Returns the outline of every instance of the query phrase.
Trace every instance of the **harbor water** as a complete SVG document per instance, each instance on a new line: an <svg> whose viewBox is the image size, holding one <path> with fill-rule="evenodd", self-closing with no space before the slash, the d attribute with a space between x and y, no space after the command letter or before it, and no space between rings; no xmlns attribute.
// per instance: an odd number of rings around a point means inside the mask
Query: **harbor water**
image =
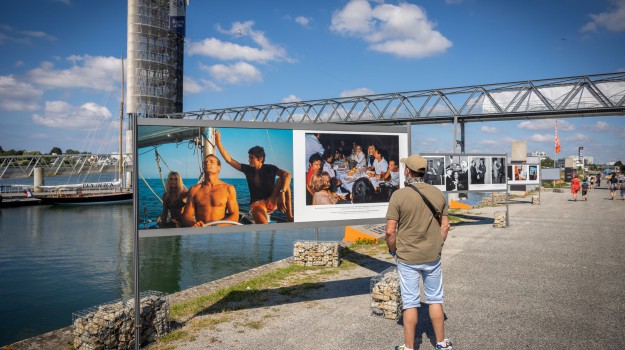
<svg viewBox="0 0 625 350"><path fill-rule="evenodd" d="M35 206L0 209L0 274L2 281L0 288L0 307L5 321L0 332L0 346L38 335L71 324L73 312L120 298L133 297L133 205L76 206L41 206ZM189 235L185 236L140 238L140 289L160 291L170 293L208 282L291 256L294 240L315 240L315 229ZM344 227L319 228L318 240L339 240L343 237ZM46 184L63 183L64 179L46 179Z"/></svg>

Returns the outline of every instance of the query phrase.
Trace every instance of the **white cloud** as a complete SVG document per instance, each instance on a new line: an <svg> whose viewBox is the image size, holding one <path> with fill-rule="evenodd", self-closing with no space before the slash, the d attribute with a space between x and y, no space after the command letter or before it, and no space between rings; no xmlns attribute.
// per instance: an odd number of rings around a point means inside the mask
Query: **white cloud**
<svg viewBox="0 0 625 350"><path fill-rule="evenodd" d="M593 129L599 131L609 131L611 128L609 124L607 122L603 121L599 121L594 125Z"/></svg>
<svg viewBox="0 0 625 350"><path fill-rule="evenodd" d="M533 135L529 137L530 142L531 141L538 142L555 142L555 134L533 134Z"/></svg>
<svg viewBox="0 0 625 350"><path fill-rule="evenodd" d="M216 92L221 92L222 88L213 82L208 80L202 79L197 81L192 78L188 76L184 76L183 91L184 94L194 94L202 92L206 90L210 90Z"/></svg>
<svg viewBox="0 0 625 350"><path fill-rule="evenodd" d="M214 38L208 38L198 42L189 42L185 51L190 55L202 55L222 60L241 60L257 62L278 61L283 61L292 62L293 60L288 57L285 49L277 45L272 43L265 37L264 33L253 29L254 21L248 21L246 22L235 22L229 30L218 28L221 33L228 34L236 38L250 37L258 47L247 46L224 41Z"/></svg>
<svg viewBox="0 0 625 350"><path fill-rule="evenodd" d="M581 134L580 135L579 133L572 136L565 138L565 141L585 141L589 139L588 136Z"/></svg>
<svg viewBox="0 0 625 350"><path fill-rule="evenodd" d="M305 27L308 27L311 21L311 19L307 17L301 16L299 16L295 18L295 22Z"/></svg>
<svg viewBox="0 0 625 350"><path fill-rule="evenodd" d="M430 146L435 144L439 141L437 138L433 137L427 137L429 138L422 139L418 139L418 144L422 146Z"/></svg>
<svg viewBox="0 0 625 350"><path fill-rule="evenodd" d="M375 94L375 92L367 88L356 88L358 89L348 90L341 92L340 97L347 97L362 96Z"/></svg>
<svg viewBox="0 0 625 350"><path fill-rule="evenodd" d="M49 62L44 62L38 67L28 72L28 76L32 81L45 87L56 88L90 88L96 90L101 90L108 91L114 88L118 88L121 81L121 62L119 58L98 56L71 56L66 59L72 63L72 67L65 69L56 69L53 63Z"/></svg>
<svg viewBox="0 0 625 350"><path fill-rule="evenodd" d="M289 95L281 100L281 102L286 103L294 102L298 102L302 101L301 98L298 97L294 95Z"/></svg>
<svg viewBox="0 0 625 350"><path fill-rule="evenodd" d="M112 116L111 112L105 107L92 102L86 103L78 107L70 105L69 103L62 101L46 101L43 115L35 114L31 117L35 123L44 125L49 127L62 128L80 128L95 127L103 122L111 120Z"/></svg>
<svg viewBox="0 0 625 350"><path fill-rule="evenodd" d="M501 144L503 142L496 140L488 140L485 139L478 141L478 144L486 145L491 146L496 146Z"/></svg>
<svg viewBox="0 0 625 350"><path fill-rule="evenodd" d="M213 79L231 84L249 83L262 81L262 74L257 68L250 64L245 62L240 62L229 65L217 64L212 66L200 65L200 69L209 73Z"/></svg>
<svg viewBox="0 0 625 350"><path fill-rule="evenodd" d="M548 130L550 129L555 131L555 120L540 119L542 120L538 120L526 121L522 122L517 125L518 128L532 130ZM570 131L575 130L575 126L569 122L565 120L558 120L558 131Z"/></svg>
<svg viewBox="0 0 625 350"><path fill-rule="evenodd" d="M483 132L491 134L496 134L500 131L498 129L494 127L491 127L484 125L480 127L480 130Z"/></svg>
<svg viewBox="0 0 625 350"><path fill-rule="evenodd" d="M42 97L43 91L34 87L30 84L17 81L13 75L7 76L0 76L0 109L8 111L33 111L39 109L37 101Z"/></svg>
<svg viewBox="0 0 625 350"><path fill-rule="evenodd" d="M41 31L35 31L25 30L21 31L16 29L9 25L0 25L0 45L4 44L8 42L30 45L32 44L32 39L43 39L49 41L54 41L58 39L56 37Z"/></svg>
<svg viewBox="0 0 625 350"><path fill-rule="evenodd" d="M406 3L395 5L379 3L372 8L368 0L350 0L344 8L335 12L332 18L331 30L337 33L361 38L369 43L369 48L375 51L387 53L402 57L413 58L427 57L444 52L453 44L439 32L434 29L434 24L429 21L424 10L417 5Z"/></svg>
<svg viewBox="0 0 625 350"><path fill-rule="evenodd" d="M590 14L591 21L585 24L581 29L582 32L590 32L588 31L596 32L601 27L613 32L618 32L625 31L625 0L612 0L612 6L605 12L597 14Z"/></svg>

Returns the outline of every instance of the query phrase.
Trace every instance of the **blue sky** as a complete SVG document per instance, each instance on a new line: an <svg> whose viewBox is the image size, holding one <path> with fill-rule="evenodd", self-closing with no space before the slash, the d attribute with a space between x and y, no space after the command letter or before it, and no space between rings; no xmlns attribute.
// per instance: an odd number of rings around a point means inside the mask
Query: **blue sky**
<svg viewBox="0 0 625 350"><path fill-rule="evenodd" d="M352 95L416 90L617 72L625 69L625 0L517 1L443 0L417 1L346 0L294 1L209 1L191 0L187 12L184 111L232 107L297 100L308 100ZM0 20L0 143L3 149L22 149L49 152L53 146L96 152L115 152L121 81L119 57L126 52L126 1L27 0L4 2ZM597 162L624 160L625 118L620 117L562 119L558 122L562 151L559 156L576 155L578 145ZM512 141L528 141L528 151L545 151L554 156L553 120L471 123L466 126L466 152L509 153ZM412 152L451 152L453 129L451 125L413 127Z"/></svg>

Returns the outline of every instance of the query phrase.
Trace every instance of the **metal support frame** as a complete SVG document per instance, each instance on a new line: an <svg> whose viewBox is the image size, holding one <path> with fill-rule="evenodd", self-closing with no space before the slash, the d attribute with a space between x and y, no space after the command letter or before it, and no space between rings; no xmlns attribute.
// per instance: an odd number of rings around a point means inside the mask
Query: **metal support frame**
<svg viewBox="0 0 625 350"><path fill-rule="evenodd" d="M508 120L625 115L625 72L557 78L437 89L302 101L216 109L203 109L196 111L159 115L164 118L262 122L306 123L379 124L383 123L402 124L409 122L414 124L457 123L484 121L503 121Z"/></svg>

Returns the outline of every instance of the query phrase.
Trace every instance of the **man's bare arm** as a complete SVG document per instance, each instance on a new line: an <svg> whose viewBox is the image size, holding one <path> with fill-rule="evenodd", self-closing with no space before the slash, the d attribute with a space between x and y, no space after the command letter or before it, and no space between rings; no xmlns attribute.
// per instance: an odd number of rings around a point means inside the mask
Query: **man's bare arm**
<svg viewBox="0 0 625 350"><path fill-rule="evenodd" d="M228 199L226 205L226 210L228 215L225 216L223 220L238 222L239 218L239 208L238 203L236 197L236 188L232 185L228 185Z"/></svg>
<svg viewBox="0 0 625 350"><path fill-rule="evenodd" d="M398 220L387 219L385 235L385 239L389 252L396 252L396 232Z"/></svg>
<svg viewBox="0 0 625 350"><path fill-rule="evenodd" d="M449 220L447 215L443 215L445 216L441 216L441 222L440 220L441 228L441 235L444 243L446 241L447 237L450 227Z"/></svg>
<svg viewBox="0 0 625 350"><path fill-rule="evenodd" d="M215 130L215 142L218 149L220 153L226 162L234 168L239 171L241 171L241 164L237 161L233 159L225 149L221 142L221 136L219 130Z"/></svg>
<svg viewBox="0 0 625 350"><path fill-rule="evenodd" d="M282 169L278 169L277 173L276 173L279 178L272 194L273 198L271 200L277 203L278 209L282 212L288 211L286 197L290 191L287 191L290 189L291 175L290 173Z"/></svg>

